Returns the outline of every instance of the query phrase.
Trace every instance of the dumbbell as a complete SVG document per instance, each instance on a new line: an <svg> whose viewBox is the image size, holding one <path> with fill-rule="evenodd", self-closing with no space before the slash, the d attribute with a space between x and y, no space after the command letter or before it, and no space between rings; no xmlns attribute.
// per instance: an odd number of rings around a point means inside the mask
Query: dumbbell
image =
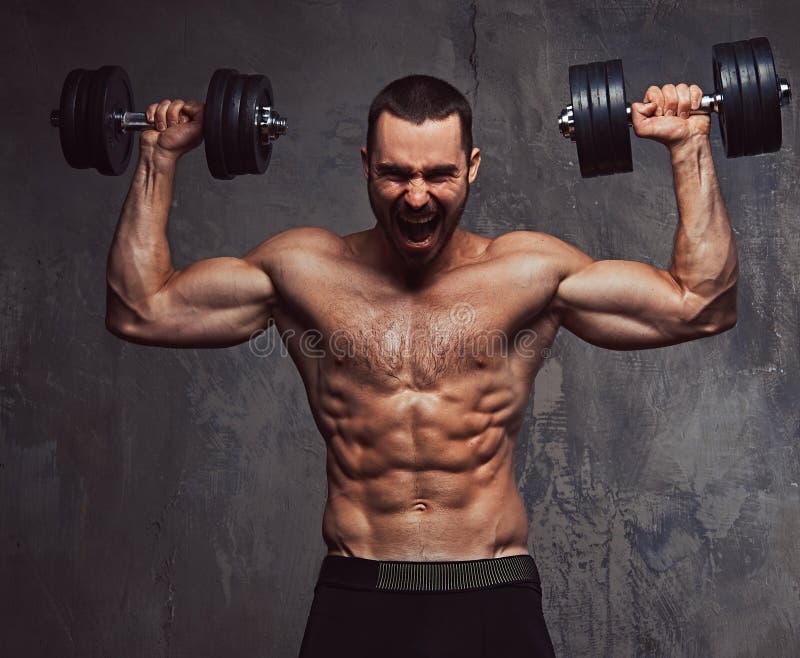
<svg viewBox="0 0 800 658"><path fill-rule="evenodd" d="M128 75L121 66L104 66L96 70L74 69L68 74L63 85L58 109L51 112L50 124L58 128L63 154L68 164L75 168L95 168L103 175L121 175L127 167L132 153L134 132L153 129L144 112L133 112L134 102L132 88ZM267 76L239 74L235 69L218 69L214 73L209 84L205 101L203 131L207 163L213 178L230 180L236 175L265 172L270 160L273 142L286 132L286 118L275 111L271 85Z"/></svg>
<svg viewBox="0 0 800 658"><path fill-rule="evenodd" d="M779 151L782 139L781 107L791 102L791 88L787 79L778 77L771 48L767 38L760 38L714 45L712 49L712 63L715 91L702 97L700 108L690 114L717 114L726 155L730 158ZM627 103L621 59L570 66L569 80L572 103L562 110L558 120L558 126L563 136L576 143L581 174L584 178L633 171L629 128L632 124L631 106Z"/></svg>

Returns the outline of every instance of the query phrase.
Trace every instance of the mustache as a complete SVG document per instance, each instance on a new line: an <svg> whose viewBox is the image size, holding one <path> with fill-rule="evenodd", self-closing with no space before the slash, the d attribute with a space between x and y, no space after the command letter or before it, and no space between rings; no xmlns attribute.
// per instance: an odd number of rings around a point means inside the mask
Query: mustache
<svg viewBox="0 0 800 658"><path fill-rule="evenodd" d="M407 205L403 199L399 199L392 207L392 214L395 216L402 215L410 217L424 216L427 215L438 214L440 209L439 204L432 200L429 201L426 205L421 208L412 208Z"/></svg>

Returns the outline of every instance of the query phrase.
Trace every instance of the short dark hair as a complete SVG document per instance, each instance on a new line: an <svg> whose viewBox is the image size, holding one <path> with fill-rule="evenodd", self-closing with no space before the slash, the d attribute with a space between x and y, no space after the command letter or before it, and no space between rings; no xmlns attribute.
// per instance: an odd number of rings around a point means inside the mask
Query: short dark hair
<svg viewBox="0 0 800 658"><path fill-rule="evenodd" d="M454 114L458 115L461 126L461 142L469 163L472 147L472 112L469 102L462 93L446 81L427 75L410 75L391 82L378 93L371 103L368 116L367 139L367 154L371 153L373 147L377 120L383 112L388 112L399 118L419 125L428 120L443 120Z"/></svg>

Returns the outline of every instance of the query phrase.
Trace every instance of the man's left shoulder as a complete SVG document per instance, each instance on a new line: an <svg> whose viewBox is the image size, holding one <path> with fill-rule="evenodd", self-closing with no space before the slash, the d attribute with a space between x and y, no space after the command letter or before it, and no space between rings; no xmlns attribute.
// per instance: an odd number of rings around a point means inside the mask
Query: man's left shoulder
<svg viewBox="0 0 800 658"><path fill-rule="evenodd" d="M550 234L535 231L517 230L499 236L493 241L491 257L502 261L511 267L529 272L538 279L552 277L559 282L594 262L592 258L578 248Z"/></svg>
<svg viewBox="0 0 800 658"><path fill-rule="evenodd" d="M492 242L489 248L496 256L501 256L514 254L540 256L557 255L565 253L574 248L565 242L554 236L543 232L526 230L514 230L496 237Z"/></svg>

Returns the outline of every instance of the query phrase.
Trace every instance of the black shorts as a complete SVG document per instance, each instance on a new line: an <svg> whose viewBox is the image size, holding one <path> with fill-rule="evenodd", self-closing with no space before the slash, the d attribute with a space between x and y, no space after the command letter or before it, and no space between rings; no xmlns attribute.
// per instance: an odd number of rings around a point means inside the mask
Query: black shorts
<svg viewBox="0 0 800 658"><path fill-rule="evenodd" d="M542 612L540 579L533 558L527 555L477 560L442 562L408 562L380 561L328 555L322 564L300 651L300 658L479 658L528 658L553 656L554 652Z"/></svg>

